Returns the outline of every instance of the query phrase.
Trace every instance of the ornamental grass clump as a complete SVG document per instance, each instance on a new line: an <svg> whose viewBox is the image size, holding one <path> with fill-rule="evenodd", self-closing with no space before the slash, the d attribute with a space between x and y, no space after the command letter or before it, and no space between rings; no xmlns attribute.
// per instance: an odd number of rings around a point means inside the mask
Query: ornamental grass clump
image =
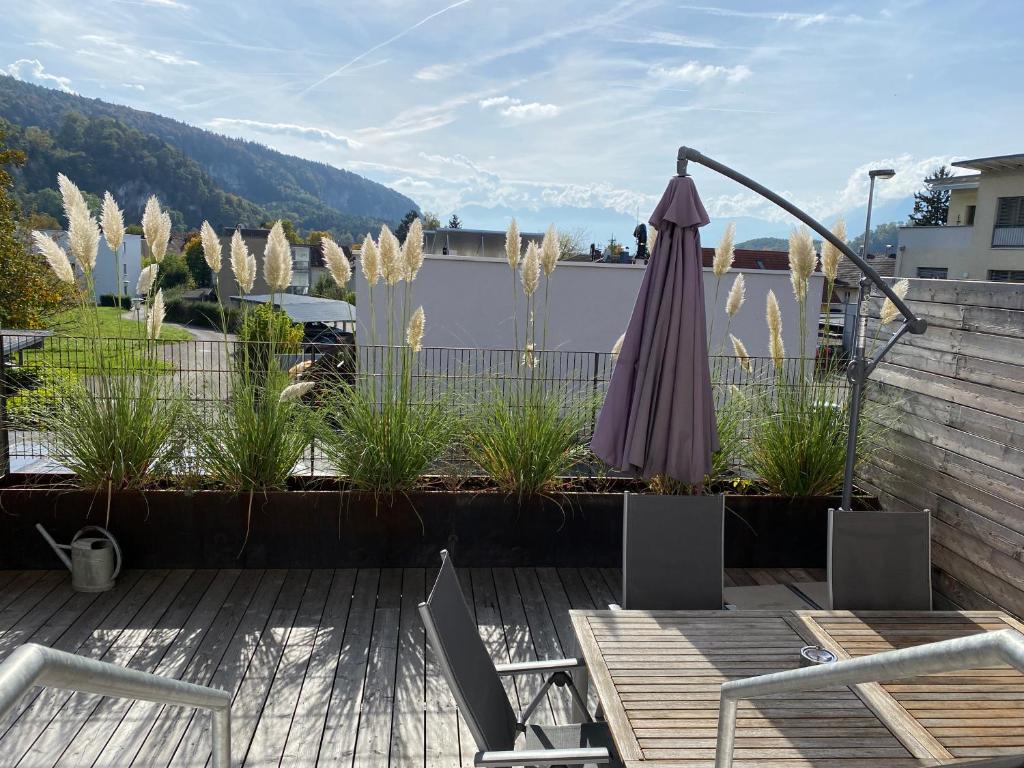
<svg viewBox="0 0 1024 768"><path fill-rule="evenodd" d="M81 275L80 281L65 249L41 232L32 232L35 244L60 281L74 286L79 311L87 338L83 340L95 365L86 378L65 383L60 397L47 401L45 419L52 443L51 456L75 474L78 485L107 492L107 519L113 491L141 488L170 473L185 451L181 427L186 410L184 400L160 373L165 366L157 346L164 317L163 291L152 292L170 233L170 216L161 212L156 198L151 198L146 207L154 262L142 270L137 287L147 298L145 332L111 341L101 338L101 325L94 297L100 225L91 213L80 189L67 177L59 173L58 182L68 226L68 247ZM102 235L116 255L124 239L123 213L110 192L105 193L101 209ZM126 353L129 348L142 350L142 365L130 365L138 356Z"/></svg>
<svg viewBox="0 0 1024 768"><path fill-rule="evenodd" d="M324 398L324 415L318 439L326 458L351 487L377 494L404 493L415 488L449 456L459 430L459 419L449 399L432 397L419 379L419 357L427 328L424 308L413 303L413 285L423 264L422 224L418 219L413 222L402 244L385 224L376 242L367 235L360 252L361 271L367 283L371 346L359 351L361 369L351 381L339 375ZM328 244L325 248L329 271L336 283L344 288L351 274L347 261ZM377 303L383 304L386 346L375 347Z"/></svg>
<svg viewBox="0 0 1024 768"><path fill-rule="evenodd" d="M519 270L519 279L526 306L524 333L521 340L516 325L515 352L508 371L499 372L500 380L473 407L467 423L465 443L468 458L504 492L520 498L551 493L557 490L564 477L571 474L586 457L586 430L598 405L592 393L579 391L570 385L556 383L547 373L548 353L547 340L549 284L558 262L558 234L554 227L549 227L540 246L531 241L520 259L520 236L514 220L506 233L506 255L510 268ZM542 274L544 281L544 301L536 301ZM513 297L513 312L519 299L517 291Z"/></svg>

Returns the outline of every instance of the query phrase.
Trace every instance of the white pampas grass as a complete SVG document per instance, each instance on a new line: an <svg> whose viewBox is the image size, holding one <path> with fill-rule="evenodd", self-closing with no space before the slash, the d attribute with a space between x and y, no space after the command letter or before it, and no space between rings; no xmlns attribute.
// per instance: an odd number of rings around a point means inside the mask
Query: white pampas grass
<svg viewBox="0 0 1024 768"><path fill-rule="evenodd" d="M292 274L292 265L291 246L284 233L281 221L277 220L274 224L269 234L264 253L264 277L269 289L273 293L283 292L290 286Z"/></svg>
<svg viewBox="0 0 1024 768"><path fill-rule="evenodd" d="M898 317L901 313L893 302L887 296L882 305L880 312L880 321L883 325L890 323ZM909 279L902 279L893 286L893 291L900 299L904 299L909 288Z"/></svg>
<svg viewBox="0 0 1024 768"><path fill-rule="evenodd" d="M371 236L367 234L364 239L360 253L360 263L363 274L369 286L372 286L379 281L381 269L379 251L375 242Z"/></svg>
<svg viewBox="0 0 1024 768"><path fill-rule="evenodd" d="M615 342L611 349L611 363L613 367L616 364L623 344L625 339L625 332Z"/></svg>
<svg viewBox="0 0 1024 768"><path fill-rule="evenodd" d="M53 272L60 281L71 284L75 283L74 272L66 253L60 245L50 237L39 231L33 231L32 236L38 250L44 257Z"/></svg>
<svg viewBox="0 0 1024 768"><path fill-rule="evenodd" d="M521 250L521 239L519 229L514 217L510 222L506 232L505 249L507 261L512 270L517 269L520 260Z"/></svg>
<svg viewBox="0 0 1024 768"><path fill-rule="evenodd" d="M404 268L400 261L400 246L397 239L387 225L383 225L378 240L378 244L380 256L381 273L385 282L393 286L403 278Z"/></svg>
<svg viewBox="0 0 1024 768"><path fill-rule="evenodd" d="M823 273L829 282L835 282L838 274L838 268L842 255L840 249L827 240L824 240L823 243L821 260ZM845 242L846 238L846 227L844 219L838 219L835 223L832 229L832 233L839 239Z"/></svg>
<svg viewBox="0 0 1024 768"><path fill-rule="evenodd" d="M290 367L287 372L289 377L293 379L301 378L314 364L314 360L305 360Z"/></svg>
<svg viewBox="0 0 1024 768"><path fill-rule="evenodd" d="M151 340L155 340L159 339L161 329L165 316L165 304L162 289L159 289L147 315L147 337Z"/></svg>
<svg viewBox="0 0 1024 768"><path fill-rule="evenodd" d="M201 241L204 257L206 263L213 273L215 277L219 274L222 266L222 249L220 241L215 231L208 221L204 220L201 226L200 233Z"/></svg>
<svg viewBox="0 0 1024 768"><path fill-rule="evenodd" d="M549 277L554 270L557 264L559 253L559 243L557 230L553 224L548 227L543 239L540 251L540 260L545 276Z"/></svg>
<svg viewBox="0 0 1024 768"><path fill-rule="evenodd" d="M279 397L280 402L298 401L314 387L314 382L303 382L290 385L283 389Z"/></svg>
<svg viewBox="0 0 1024 768"><path fill-rule="evenodd" d="M334 282L341 288L346 288L351 276L351 266L341 247L328 237L323 237L320 242L323 249L324 260Z"/></svg>
<svg viewBox="0 0 1024 768"><path fill-rule="evenodd" d="M125 232L123 213L111 193L107 191L104 196L101 211L101 224L103 236L111 250L116 253L123 243Z"/></svg>
<svg viewBox="0 0 1024 768"><path fill-rule="evenodd" d="M734 317L742 306L745 300L745 278L743 273L738 273L735 278L726 300L726 309L727 313L730 317Z"/></svg>
<svg viewBox="0 0 1024 768"><path fill-rule="evenodd" d="M769 290L767 297L766 320L769 332L769 352L776 366L780 367L785 356L785 350L782 338L782 327L781 313L777 298L773 290Z"/></svg>
<svg viewBox="0 0 1024 768"><path fill-rule="evenodd" d="M521 272L521 279L524 291L527 296L532 296L539 284L540 270L540 259L539 250L535 241L530 241L527 248L525 256L522 261Z"/></svg>
<svg viewBox="0 0 1024 768"><path fill-rule="evenodd" d="M729 336L736 356L739 359L741 367L748 372L752 372L752 363L750 357L746 348L742 341L731 333Z"/></svg>
<svg viewBox="0 0 1024 768"><path fill-rule="evenodd" d="M62 174L58 174L58 183L62 196L63 207L68 221L68 242L71 253L86 273L91 273L95 266L100 237L99 226L91 214L87 204L80 190L69 178Z"/></svg>
<svg viewBox="0 0 1024 768"><path fill-rule="evenodd" d="M521 362L529 368L534 368L536 362L535 347L534 343L530 342L525 344Z"/></svg>
<svg viewBox="0 0 1024 768"><path fill-rule="evenodd" d="M233 273L242 293L251 293L256 273L256 266L255 257L250 254L247 246L241 236L240 231L236 229L232 236L230 248L230 262Z"/></svg>
<svg viewBox="0 0 1024 768"><path fill-rule="evenodd" d="M171 230L171 222L169 214L162 211L158 200L154 194L147 200L142 221L144 236L154 261L160 264L166 254Z"/></svg>
<svg viewBox="0 0 1024 768"><path fill-rule="evenodd" d="M789 261L791 282L794 295L799 303L806 299L809 277L814 271L817 259L812 238L806 227L802 227L790 234L788 255Z"/></svg>
<svg viewBox="0 0 1024 768"><path fill-rule="evenodd" d="M148 295L154 285L159 267L155 262L141 269L136 288L136 295Z"/></svg>
<svg viewBox="0 0 1024 768"><path fill-rule="evenodd" d="M402 258L405 268L405 279L410 282L414 281L424 261L423 246L423 232L421 220L417 217L411 223L405 239L402 245Z"/></svg>
<svg viewBox="0 0 1024 768"><path fill-rule="evenodd" d="M735 223L730 222L723 233L720 242L716 247L712 266L714 275L720 279L731 267L734 261L734 249Z"/></svg>
<svg viewBox="0 0 1024 768"><path fill-rule="evenodd" d="M415 311L409 321L406 334L406 341L411 350L415 353L420 351L425 327L425 314L422 306L419 306Z"/></svg>

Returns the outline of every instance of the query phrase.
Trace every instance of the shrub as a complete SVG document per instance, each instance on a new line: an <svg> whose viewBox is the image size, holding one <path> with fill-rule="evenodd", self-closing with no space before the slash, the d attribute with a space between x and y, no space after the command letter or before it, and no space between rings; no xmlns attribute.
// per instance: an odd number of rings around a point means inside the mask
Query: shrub
<svg viewBox="0 0 1024 768"><path fill-rule="evenodd" d="M191 301L180 298L172 298L166 302L166 316L168 321L184 324L194 325L221 331L221 307L216 301ZM240 326L241 320L241 313L239 309L227 306L223 308L228 332L236 332Z"/></svg>
<svg viewBox="0 0 1024 768"><path fill-rule="evenodd" d="M99 298L99 305L103 307L114 307L118 306L118 296L114 294L101 294ZM128 296L120 296L120 305L122 309L127 310L131 309L132 305L132 299Z"/></svg>
<svg viewBox="0 0 1024 768"><path fill-rule="evenodd" d="M337 284L330 275L324 274L319 277L310 292L314 296L343 301L353 304L355 303L355 296L354 292L344 287Z"/></svg>
<svg viewBox="0 0 1024 768"><path fill-rule="evenodd" d="M295 354L300 351L303 334L303 325L293 323L285 313L267 304L262 304L244 311L239 330L239 344L236 353L244 374L259 378L270 370L272 356L278 354Z"/></svg>

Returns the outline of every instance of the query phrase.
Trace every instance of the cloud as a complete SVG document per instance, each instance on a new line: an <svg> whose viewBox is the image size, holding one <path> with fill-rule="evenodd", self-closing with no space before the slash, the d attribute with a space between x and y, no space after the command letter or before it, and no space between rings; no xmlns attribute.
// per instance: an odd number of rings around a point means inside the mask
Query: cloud
<svg viewBox="0 0 1024 768"><path fill-rule="evenodd" d="M120 4L145 6L178 10L191 10L191 6L176 0L113 0Z"/></svg>
<svg viewBox="0 0 1024 768"><path fill-rule="evenodd" d="M482 99L478 103L481 109L498 108L501 115L514 120L523 121L549 118L558 115L561 110L559 106L553 104L536 102L523 103L520 99L507 96L499 96Z"/></svg>
<svg viewBox="0 0 1024 768"><path fill-rule="evenodd" d="M724 81L730 84L735 84L741 82L751 76L752 72L750 68L742 64L731 67L701 63L697 61L690 61L683 65L676 67L667 67L663 65L657 65L649 69L649 74L658 81L667 84L684 83L701 85L714 81Z"/></svg>
<svg viewBox="0 0 1024 768"><path fill-rule="evenodd" d="M660 45L674 47L705 49L714 49L729 48L734 46L724 46L712 40L696 38L667 31L649 31L627 39L623 39L618 42L639 45Z"/></svg>
<svg viewBox="0 0 1024 768"><path fill-rule="evenodd" d="M9 75L18 80L34 83L48 87L55 88L66 93L77 94L70 86L71 82L69 78L51 74L46 72L44 67L38 59L19 59L8 66L4 71Z"/></svg>
<svg viewBox="0 0 1024 768"><path fill-rule="evenodd" d="M853 24L863 22L864 18L854 14L850 14L843 16L836 16L823 13L805 13L782 11L745 11L719 7L707 6L684 6L680 9L724 17L758 19L791 24L799 29L814 25L829 23Z"/></svg>
<svg viewBox="0 0 1024 768"><path fill-rule="evenodd" d="M100 50L96 51L81 50L77 53L88 55L108 55L112 51L117 51L129 59L148 59L163 64L173 66L200 66L199 61L168 52L145 48L140 48L126 44L106 35L96 34L88 34L78 38L84 42L94 44Z"/></svg>
<svg viewBox="0 0 1024 768"><path fill-rule="evenodd" d="M828 203L822 206L830 213L866 205L869 183L868 173L871 169L882 168L891 168L897 172L893 178L876 181L875 194L877 199L888 200L905 198L920 190L924 186L923 179L928 176L940 165L949 165L957 156L935 156L916 158L907 153L896 157L869 161L861 165L851 172L843 189L838 192L830 211Z"/></svg>
<svg viewBox="0 0 1024 768"><path fill-rule="evenodd" d="M380 43L373 46L352 58L343 65L305 88L298 93L300 97L331 79L338 76L365 57L399 39L435 18L471 1L469 0L459 0L432 13Z"/></svg>
<svg viewBox="0 0 1024 768"><path fill-rule="evenodd" d="M290 136L342 146L346 149L352 149L362 146L360 142L323 128L287 123L274 123L238 118L217 117L208 122L209 126L216 129L247 129L266 134Z"/></svg>
<svg viewBox="0 0 1024 768"><path fill-rule="evenodd" d="M145 91L145 86L141 84L137 83L121 83L122 87L139 91Z"/></svg>

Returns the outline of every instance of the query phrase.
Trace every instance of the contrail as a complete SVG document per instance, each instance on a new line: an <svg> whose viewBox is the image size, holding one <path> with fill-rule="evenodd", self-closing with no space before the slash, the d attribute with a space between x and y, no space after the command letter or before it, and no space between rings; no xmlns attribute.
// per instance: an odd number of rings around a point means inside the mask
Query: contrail
<svg viewBox="0 0 1024 768"><path fill-rule="evenodd" d="M459 0L425 17L403 31L357 55L342 66L299 92L299 96L304 95L310 91L337 76L362 59L383 47L403 37L412 31L435 18L453 9L466 4L472 0Z"/></svg>

